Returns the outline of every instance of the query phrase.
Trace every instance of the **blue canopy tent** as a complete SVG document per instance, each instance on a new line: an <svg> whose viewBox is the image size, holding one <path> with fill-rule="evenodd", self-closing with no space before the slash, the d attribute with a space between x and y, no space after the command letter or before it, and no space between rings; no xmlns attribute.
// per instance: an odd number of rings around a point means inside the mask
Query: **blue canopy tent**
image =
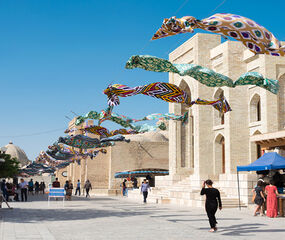
<svg viewBox="0 0 285 240"><path fill-rule="evenodd" d="M240 194L239 179L239 175L238 173L241 171L253 171L272 170L285 169L285 158L279 155L278 153L274 152L265 153L265 154L259 158L254 162L248 165L244 166L237 166L237 176L238 185L239 205L239 209L240 207Z"/></svg>

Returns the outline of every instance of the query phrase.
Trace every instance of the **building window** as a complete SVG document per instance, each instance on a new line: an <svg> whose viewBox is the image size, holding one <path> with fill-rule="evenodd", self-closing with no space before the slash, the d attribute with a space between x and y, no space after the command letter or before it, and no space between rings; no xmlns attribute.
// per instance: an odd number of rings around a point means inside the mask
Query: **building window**
<svg viewBox="0 0 285 240"><path fill-rule="evenodd" d="M261 121L261 112L260 99L257 104L257 108L256 106L257 110L257 115L256 118L257 116L257 121Z"/></svg>
<svg viewBox="0 0 285 240"><path fill-rule="evenodd" d="M220 134L216 137L215 141L214 150L215 155L214 160L214 174L216 175L223 174L226 172L225 169L226 158L225 157L225 137Z"/></svg>
<svg viewBox="0 0 285 240"><path fill-rule="evenodd" d="M250 102L250 122L254 122L261 121L261 100L259 95L257 94L255 94L252 98Z"/></svg>

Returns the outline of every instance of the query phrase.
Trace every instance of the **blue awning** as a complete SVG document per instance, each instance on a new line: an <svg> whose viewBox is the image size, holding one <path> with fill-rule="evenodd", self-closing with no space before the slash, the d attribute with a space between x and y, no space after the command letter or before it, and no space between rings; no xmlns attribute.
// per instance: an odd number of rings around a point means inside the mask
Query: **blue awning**
<svg viewBox="0 0 285 240"><path fill-rule="evenodd" d="M285 169L285 158L281 156L275 152L274 152L265 153L265 154L259 158L254 162L248 165L244 166L237 166L237 171L256 171L280 169Z"/></svg>

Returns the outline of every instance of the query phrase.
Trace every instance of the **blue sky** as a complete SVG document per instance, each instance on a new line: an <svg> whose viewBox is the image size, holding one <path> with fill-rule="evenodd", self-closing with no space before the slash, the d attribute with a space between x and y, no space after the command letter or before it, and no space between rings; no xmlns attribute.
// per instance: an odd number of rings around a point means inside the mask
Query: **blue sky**
<svg viewBox="0 0 285 240"><path fill-rule="evenodd" d="M200 19L207 17L217 12L225 12L243 15L256 21L271 31L279 40L285 40L284 13L282 9L283 1L279 0L274 2L274 6L263 0L249 1L242 0L238 1L227 0L215 11L216 7L224 1L216 0L195 1L175 0L146 0L142 1L132 0L111 1L63 0L32 0L28 1L22 0L7 1L1 0L0 5L0 92L0 146L6 145L10 140L25 150L30 159L34 159L40 151L44 150L60 136L64 135L63 131L67 126L69 120L65 116L73 117L72 111L80 115L92 110L99 111L106 107L106 98L102 93L103 89L110 83L119 83L131 86L141 85L158 81L168 81L168 73L154 73L141 70L124 70L125 63L131 55L140 54L147 54L167 58L169 52L194 35L184 34L150 42L149 40L162 23L163 18L175 15L179 17L186 15L194 16ZM114 111L134 118L138 118L156 112L164 113L168 111L168 104L159 100L144 96L136 96L121 100L121 105ZM109 123L105 123L104 127L115 127ZM36 133L50 132L44 134L36 135Z"/></svg>

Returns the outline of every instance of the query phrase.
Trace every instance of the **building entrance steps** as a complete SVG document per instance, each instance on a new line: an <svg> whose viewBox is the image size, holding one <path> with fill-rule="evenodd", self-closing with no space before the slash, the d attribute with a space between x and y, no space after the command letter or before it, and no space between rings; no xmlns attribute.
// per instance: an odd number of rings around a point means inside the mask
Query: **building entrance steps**
<svg viewBox="0 0 285 240"><path fill-rule="evenodd" d="M148 201L152 203L165 204L171 204L187 206L198 207L204 207L205 200L205 196L201 196L200 193L201 189L191 185L190 176L189 178L184 179L180 182L173 184L175 185L164 187L162 186L154 187L148 196ZM225 192L218 188L220 192L223 205L223 208L238 208L239 204L238 198L228 197ZM134 190L129 191L129 198L138 199L142 199L139 188ZM241 207L246 207L246 205L241 202Z"/></svg>

